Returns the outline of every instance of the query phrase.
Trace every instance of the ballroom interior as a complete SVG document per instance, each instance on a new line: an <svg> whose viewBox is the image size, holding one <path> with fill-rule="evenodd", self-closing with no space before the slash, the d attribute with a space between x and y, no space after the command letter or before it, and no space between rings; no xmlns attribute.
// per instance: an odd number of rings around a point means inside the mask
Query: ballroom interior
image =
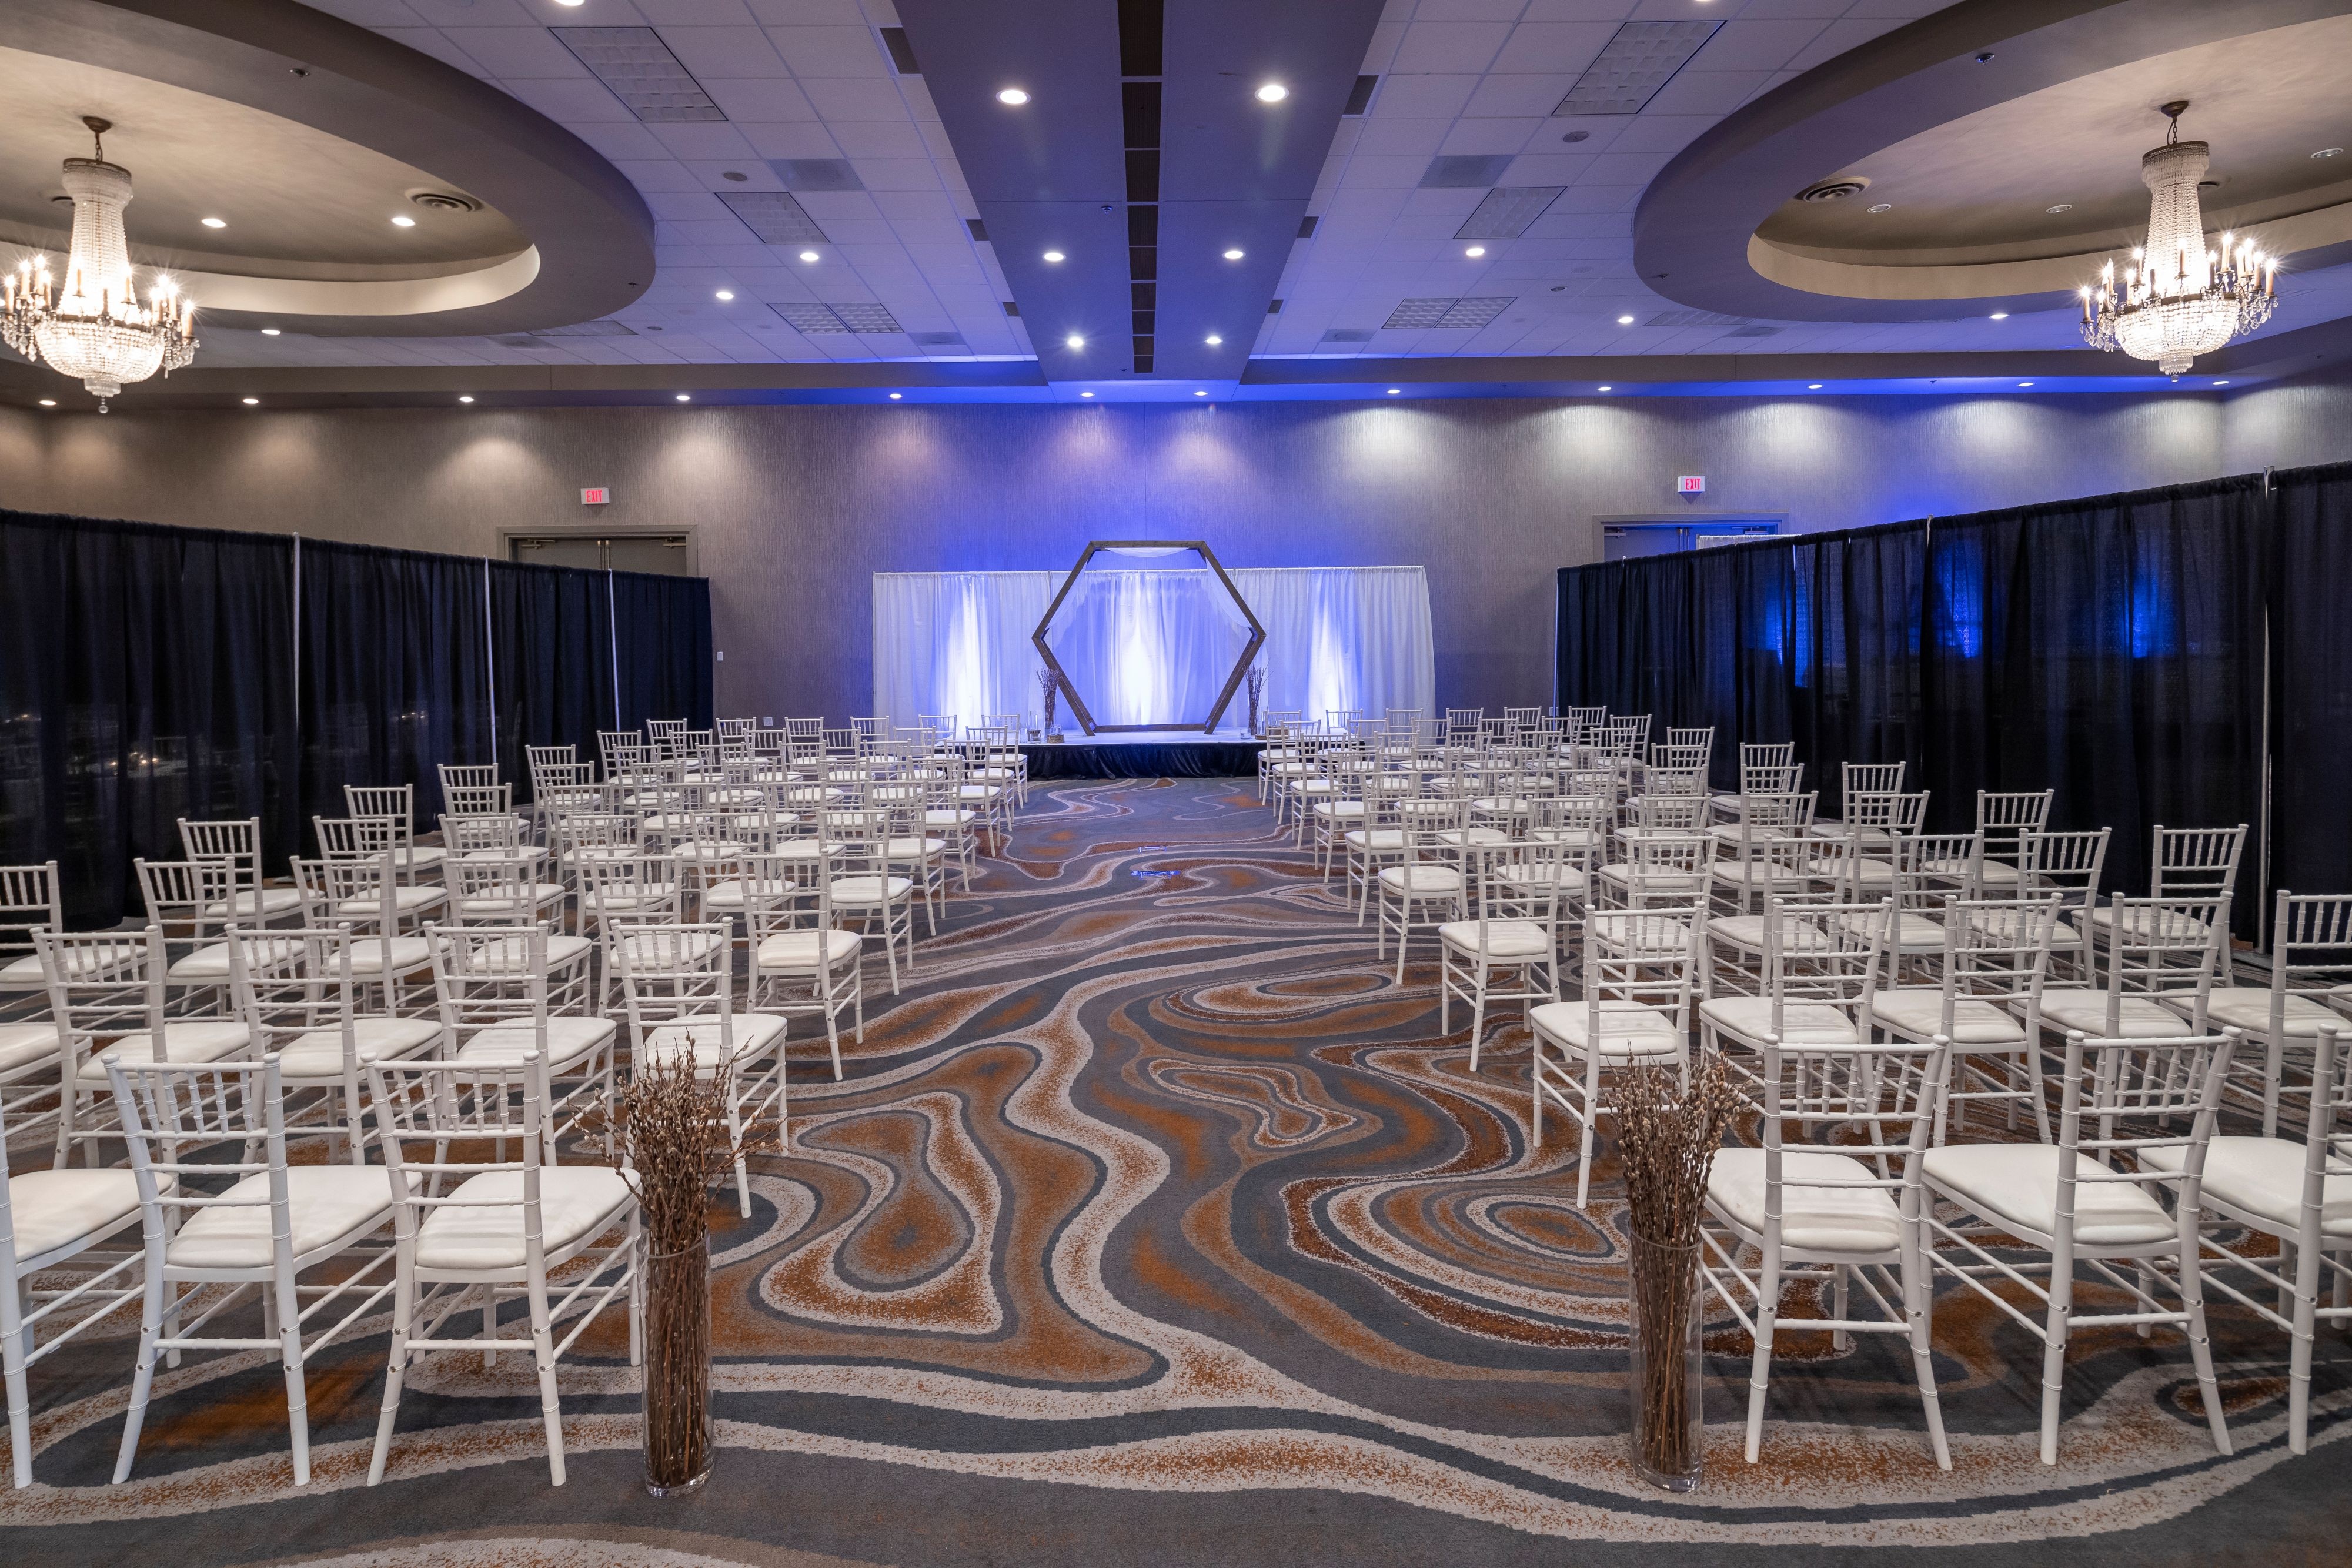
<svg viewBox="0 0 2352 1568"><path fill-rule="evenodd" d="M2336 1563L2352 1520L2352 3L2284 0L7 0L0 14L0 1555L10 1563L1126 1565L1841 1563L1882 1547L1969 1565Z"/></svg>

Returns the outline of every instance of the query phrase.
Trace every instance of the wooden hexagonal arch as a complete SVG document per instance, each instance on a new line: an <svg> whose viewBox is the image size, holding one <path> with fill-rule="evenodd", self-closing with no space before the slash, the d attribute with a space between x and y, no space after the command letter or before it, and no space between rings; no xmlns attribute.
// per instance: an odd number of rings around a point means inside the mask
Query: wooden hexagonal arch
<svg viewBox="0 0 2352 1568"><path fill-rule="evenodd" d="M1168 730L1213 732L1265 640L1265 629L1204 540L1092 540L1086 546L1033 632L1032 641L1087 734ZM1045 633L1084 570L1097 553L1108 549L1191 550L1199 557L1242 612L1250 629L1249 638L1207 716L1201 722L1161 725L1098 725L1047 643Z"/></svg>

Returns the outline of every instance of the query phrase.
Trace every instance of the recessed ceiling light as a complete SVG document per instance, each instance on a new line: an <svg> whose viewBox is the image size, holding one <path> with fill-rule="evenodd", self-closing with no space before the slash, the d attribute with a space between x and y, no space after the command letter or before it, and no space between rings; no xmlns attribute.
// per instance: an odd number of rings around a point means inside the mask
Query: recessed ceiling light
<svg viewBox="0 0 2352 1568"><path fill-rule="evenodd" d="M820 259L819 253L812 250L800 252L799 258L803 263L815 263Z"/></svg>
<svg viewBox="0 0 2352 1568"><path fill-rule="evenodd" d="M1205 397L1207 394L1204 390L1196 390L1192 395L1199 397Z"/></svg>
<svg viewBox="0 0 2352 1568"><path fill-rule="evenodd" d="M47 408L53 408L57 406L57 400L49 398L38 399L39 406Z"/></svg>
<svg viewBox="0 0 2352 1568"><path fill-rule="evenodd" d="M897 392L893 392L887 394L890 401L897 401L901 400L903 394Z"/></svg>
<svg viewBox="0 0 2352 1568"><path fill-rule="evenodd" d="M227 226L226 219L207 215L200 220L203 226L215 229L221 229Z"/></svg>
<svg viewBox="0 0 2352 1568"><path fill-rule="evenodd" d="M242 403L247 406L257 406L259 400L255 397L247 396L241 399Z"/></svg>
<svg viewBox="0 0 2352 1568"><path fill-rule="evenodd" d="M2060 203L2045 208L2045 213L2051 214L2062 214L2074 210L2072 203Z"/></svg>
<svg viewBox="0 0 2352 1568"><path fill-rule="evenodd" d="M731 290L724 289L716 290L716 298L722 302L732 301L736 296Z"/></svg>
<svg viewBox="0 0 2352 1568"><path fill-rule="evenodd" d="M2225 379L2212 381L2211 384L2215 386L2224 386L2231 384L2229 381Z"/></svg>
<svg viewBox="0 0 2352 1568"><path fill-rule="evenodd" d="M1387 395L1401 395L1401 389L1392 387L1387 390Z"/></svg>
<svg viewBox="0 0 2352 1568"><path fill-rule="evenodd" d="M1608 385L1601 385L1597 390L1602 392L1607 392L1613 390L1612 386Z"/></svg>
<svg viewBox="0 0 2352 1568"><path fill-rule="evenodd" d="M1048 250L1043 253L1043 259L1048 264L1058 264L1066 259L1065 253L1059 250Z"/></svg>
<svg viewBox="0 0 2352 1568"><path fill-rule="evenodd" d="M1465 254L1466 257L1474 258L1482 257L1486 253L1486 248L1482 246L1474 245L1465 248Z"/></svg>
<svg viewBox="0 0 2352 1568"><path fill-rule="evenodd" d="M395 214L390 220L394 226L407 228L415 226L415 220L412 217L405 214Z"/></svg>
<svg viewBox="0 0 2352 1568"><path fill-rule="evenodd" d="M1083 398L1091 398L1095 396L1094 392L1090 391L1083 391L1079 395Z"/></svg>
<svg viewBox="0 0 2352 1568"><path fill-rule="evenodd" d="M1259 101L1266 103L1280 102L1289 95L1289 89L1278 82L1268 82L1257 88L1255 95Z"/></svg>
<svg viewBox="0 0 2352 1568"><path fill-rule="evenodd" d="M1223 252L1223 258L1229 261L1236 261L1244 258L1244 253L1240 247L1229 247Z"/></svg>
<svg viewBox="0 0 2352 1568"><path fill-rule="evenodd" d="M1874 214L1880 214L1892 210L1894 204L1890 203L1881 203L1867 207L1867 212Z"/></svg>
<svg viewBox="0 0 2352 1568"><path fill-rule="evenodd" d="M556 0L557 5L576 8L584 3L584 0Z"/></svg>
<svg viewBox="0 0 2352 1568"><path fill-rule="evenodd" d="M260 329L262 336L276 336L280 335L281 329L274 328Z"/></svg>
<svg viewBox="0 0 2352 1568"><path fill-rule="evenodd" d="M1824 383L1809 383L1807 390L1822 390Z"/></svg>
<svg viewBox="0 0 2352 1568"><path fill-rule="evenodd" d="M690 402L690 395L687 393L682 392L675 395L675 401L681 402Z"/></svg>
<svg viewBox="0 0 2352 1568"><path fill-rule="evenodd" d="M1008 106L1017 107L1030 102L1030 94L1024 89L1015 87L1009 87L999 91L996 95L998 101Z"/></svg>
<svg viewBox="0 0 2352 1568"><path fill-rule="evenodd" d="M2009 319L2009 313L2004 311L1998 311L1990 314L1989 319L1995 321Z"/></svg>
<svg viewBox="0 0 2352 1568"><path fill-rule="evenodd" d="M2312 159L2320 160L2332 158L2341 154L2345 149L2341 147L2328 147L2315 151L2311 155Z"/></svg>
<svg viewBox="0 0 2352 1568"><path fill-rule="evenodd" d="M467 394L461 394L457 401L462 404L470 404L475 401L472 395Z"/></svg>
<svg viewBox="0 0 2352 1568"><path fill-rule="evenodd" d="M1206 337L1205 341L1209 346L1217 346L1222 344L1223 340L1221 335L1216 333L1211 333Z"/></svg>
<svg viewBox="0 0 2352 1568"><path fill-rule="evenodd" d="M1636 319L1631 315L1621 315L1617 319L1617 323L1622 326L1633 324Z"/></svg>
<svg viewBox="0 0 2352 1568"><path fill-rule="evenodd" d="M2029 381L2017 383L2020 388L2032 388L2035 383Z"/></svg>
<svg viewBox="0 0 2352 1568"><path fill-rule="evenodd" d="M1082 334L1071 333L1066 339L1066 346L1073 350L1081 349L1085 346L1086 340Z"/></svg>

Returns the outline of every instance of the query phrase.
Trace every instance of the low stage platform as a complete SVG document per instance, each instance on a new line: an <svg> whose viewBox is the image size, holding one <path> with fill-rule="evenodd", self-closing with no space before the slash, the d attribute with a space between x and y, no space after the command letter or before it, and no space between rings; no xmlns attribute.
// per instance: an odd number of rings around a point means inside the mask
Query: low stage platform
<svg viewBox="0 0 2352 1568"><path fill-rule="evenodd" d="M1263 743L1233 727L1207 736L1196 731L1169 730L1101 734L1089 737L1074 727L1061 744L1023 745L1032 781L1093 779L1255 777Z"/></svg>

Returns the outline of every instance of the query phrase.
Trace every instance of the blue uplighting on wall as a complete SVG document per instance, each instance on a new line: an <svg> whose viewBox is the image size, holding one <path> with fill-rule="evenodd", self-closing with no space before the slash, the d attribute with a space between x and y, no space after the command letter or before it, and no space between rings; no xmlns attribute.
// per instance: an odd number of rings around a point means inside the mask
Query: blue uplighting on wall
<svg viewBox="0 0 2352 1568"><path fill-rule="evenodd" d="M2136 563L2123 606L2119 640L2135 658L2168 655L2178 652L2178 620L2172 585L2154 564L2144 560Z"/></svg>
<svg viewBox="0 0 2352 1568"><path fill-rule="evenodd" d="M1958 547L1945 542L1931 551L1930 567L1936 600L1929 612L1936 629L1937 645L1973 659L1982 651L1984 608L1984 563L1980 547L1973 540Z"/></svg>

